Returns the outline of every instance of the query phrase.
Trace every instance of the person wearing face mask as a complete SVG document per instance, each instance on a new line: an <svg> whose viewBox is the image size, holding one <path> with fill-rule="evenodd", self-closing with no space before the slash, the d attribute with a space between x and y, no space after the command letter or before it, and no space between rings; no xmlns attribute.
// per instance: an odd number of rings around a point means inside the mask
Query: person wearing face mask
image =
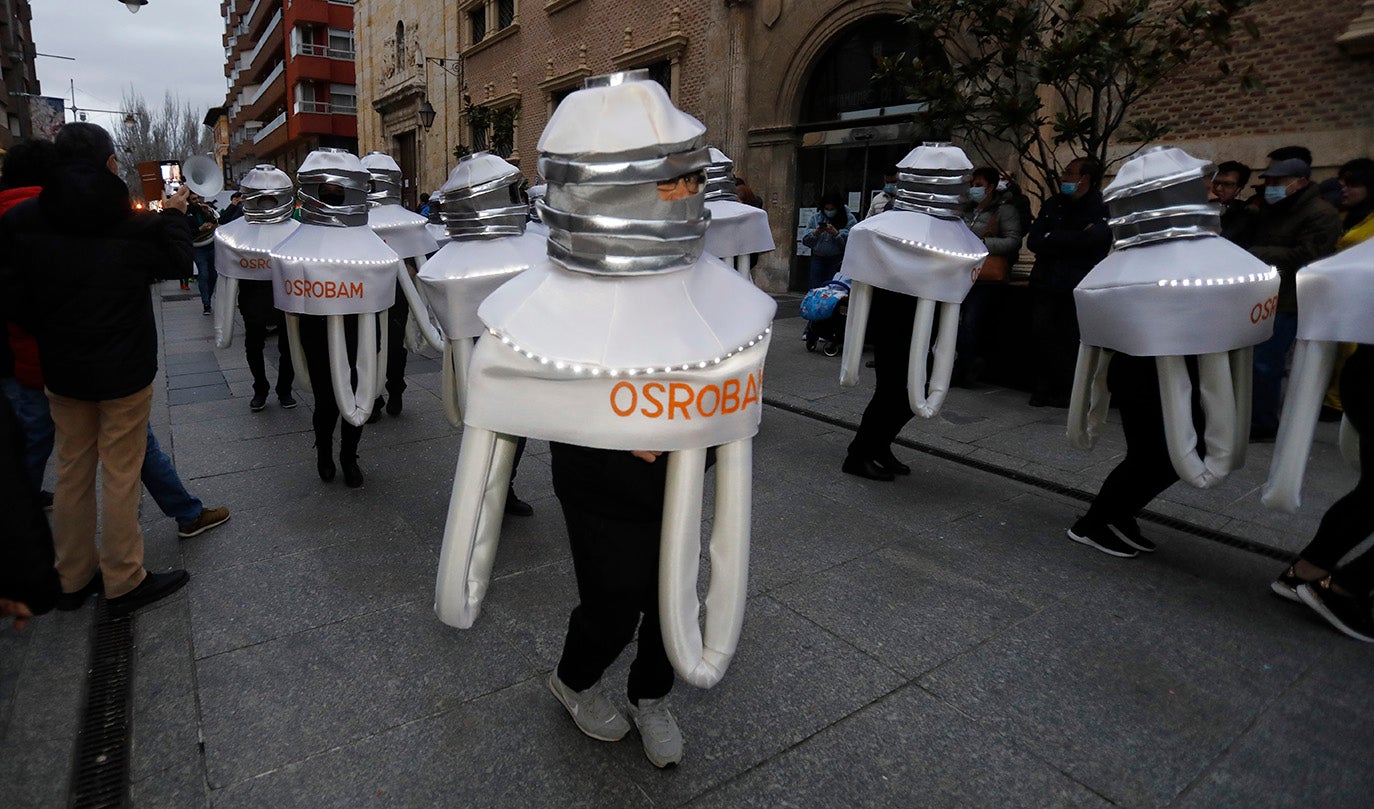
<svg viewBox="0 0 1374 809"><path fill-rule="evenodd" d="M1264 203L1257 213L1253 240L1247 249L1256 257L1275 267L1280 274L1281 284L1274 316L1273 337L1254 348L1251 441L1273 442L1279 425L1281 390L1287 354L1295 339L1297 326L1296 274L1301 267L1335 252L1342 230L1341 218L1337 211L1321 198L1316 187L1310 181L1311 167L1299 157L1273 160L1261 176L1264 181Z"/></svg>
<svg viewBox="0 0 1374 809"><path fill-rule="evenodd" d="M1029 230L1027 246L1037 255L1029 278L1032 295L1031 329L1033 390L1029 405L1067 407L1080 338L1073 290L1092 268L1104 258L1110 250L1112 235L1107 223L1108 212L1099 189L1102 173L1101 165L1091 158L1081 157L1070 162L1061 173L1058 194L1046 200Z"/></svg>
<svg viewBox="0 0 1374 809"><path fill-rule="evenodd" d="M971 231L983 240L989 252L978 281L963 302L960 311L960 322L956 340L957 345L952 384L963 387L976 383L983 361L979 354L980 329L979 325L991 285L1005 283L1010 268L1015 262L1020 250L1024 228L1019 212L995 168L985 166L974 169L971 176L967 205L962 212L962 218Z"/></svg>
<svg viewBox="0 0 1374 809"><path fill-rule="evenodd" d="M1240 199L1240 193L1248 184L1252 169L1239 161L1229 160L1219 164L1210 182L1211 196L1221 209L1221 235L1229 241L1243 247L1248 247L1255 218L1255 207Z"/></svg>
<svg viewBox="0 0 1374 809"><path fill-rule="evenodd" d="M865 219L871 218L877 214L890 209L895 198L898 178L898 168L894 165L888 167L883 174L883 185L880 191L875 193L865 215Z"/></svg>
<svg viewBox="0 0 1374 809"><path fill-rule="evenodd" d="M1369 194L1369 187L1374 184L1374 161L1367 158L1358 158L1342 165L1337 176L1341 189L1339 209L1342 217L1343 234L1337 244L1337 252L1345 250L1374 236L1374 203ZM1341 421L1343 408L1340 394L1340 381L1345 362L1356 351L1357 343L1342 343L1339 347L1329 387L1320 412L1320 420L1327 422Z"/></svg>
<svg viewBox="0 0 1374 809"><path fill-rule="evenodd" d="M808 231L802 240L803 244L812 249L808 287L812 289L826 285L840 269L850 228L858 222L844 204L838 192L830 192L823 197L818 211L812 215L808 225Z"/></svg>

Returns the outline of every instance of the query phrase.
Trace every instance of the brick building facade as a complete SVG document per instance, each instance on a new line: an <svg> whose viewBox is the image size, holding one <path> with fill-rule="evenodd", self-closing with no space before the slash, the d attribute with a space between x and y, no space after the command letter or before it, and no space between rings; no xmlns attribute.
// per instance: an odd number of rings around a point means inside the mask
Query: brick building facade
<svg viewBox="0 0 1374 809"><path fill-rule="evenodd" d="M590 75L647 67L681 107L707 124L709 140L736 160L736 169L765 201L779 249L763 257L755 271L759 285L775 290L805 285L806 259L796 243L798 228L823 190L841 190L859 209L879 183L878 173L921 139L904 98L870 80L874 57L923 49L897 21L908 4L903 0L514 0L357 0L359 149L390 152L415 179L407 198L439 188L455 161L454 148L491 148L505 155L535 181L536 142L556 104ZM1208 157L1235 157L1258 164L1267 150L1287 142L1308 142L1325 168L1372 149L1371 95L1374 85L1367 56L1354 55L1367 40L1360 21L1374 3L1317 0L1303 7L1267 0L1252 11L1266 36L1258 44L1243 44L1235 61L1253 60L1268 74L1270 93L1252 98L1216 83L1201 66L1144 104L1141 111L1169 118L1176 126L1174 139ZM1293 48L1293 55L1275 50L1279 40ZM431 108L435 117L428 128L421 121Z"/></svg>
<svg viewBox="0 0 1374 809"><path fill-rule="evenodd" d="M33 129L30 117L30 97L41 93L34 63L36 50L31 31L32 12L29 0L10 0L0 4L0 151L5 149L17 142L32 136Z"/></svg>

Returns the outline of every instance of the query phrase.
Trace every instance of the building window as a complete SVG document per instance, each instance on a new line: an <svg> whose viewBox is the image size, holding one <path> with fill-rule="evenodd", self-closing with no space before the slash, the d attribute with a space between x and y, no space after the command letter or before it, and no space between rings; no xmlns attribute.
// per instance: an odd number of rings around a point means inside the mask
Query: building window
<svg viewBox="0 0 1374 809"><path fill-rule="evenodd" d="M22 137L22 125L20 117L15 114L9 114L8 119L9 129L12 136L17 138Z"/></svg>
<svg viewBox="0 0 1374 809"><path fill-rule="evenodd" d="M331 111L338 114L356 114L357 101L355 84L331 84L330 88L331 106Z"/></svg>
<svg viewBox="0 0 1374 809"><path fill-rule="evenodd" d="M332 58L353 60L355 53L353 31L329 28L328 33L328 55Z"/></svg>
<svg viewBox="0 0 1374 809"><path fill-rule="evenodd" d="M405 27L403 21L397 21L395 31L395 62L396 68L399 72L405 63Z"/></svg>
<svg viewBox="0 0 1374 809"><path fill-rule="evenodd" d="M480 43L490 35L508 28L515 24L518 11L517 0L472 0L461 5L466 21L467 33L466 44L470 46Z"/></svg>
<svg viewBox="0 0 1374 809"><path fill-rule="evenodd" d="M672 65L671 60L666 59L649 65L646 68L649 74L649 78L659 83L671 97L672 91Z"/></svg>

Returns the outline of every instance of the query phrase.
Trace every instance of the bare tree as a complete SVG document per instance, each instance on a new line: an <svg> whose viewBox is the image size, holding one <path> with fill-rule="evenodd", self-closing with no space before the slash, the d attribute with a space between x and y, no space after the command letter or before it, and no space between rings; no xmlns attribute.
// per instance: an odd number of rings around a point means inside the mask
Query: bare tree
<svg viewBox="0 0 1374 809"><path fill-rule="evenodd" d="M203 113L189 102L170 92L166 94L159 108L151 109L138 91L131 87L124 92L121 108L133 114L133 126L124 125L115 135L121 175L135 198L141 198L142 192L136 164L146 161L181 161L193 155L208 153L212 147L212 130L202 124Z"/></svg>

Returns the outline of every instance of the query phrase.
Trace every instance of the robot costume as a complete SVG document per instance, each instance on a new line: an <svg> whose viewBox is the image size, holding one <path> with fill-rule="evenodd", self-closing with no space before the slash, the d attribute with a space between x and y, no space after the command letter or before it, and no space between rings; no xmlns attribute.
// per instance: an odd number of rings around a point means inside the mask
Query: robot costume
<svg viewBox="0 0 1374 809"><path fill-rule="evenodd" d="M1323 398L1331 378L1339 342L1374 344L1374 320L1369 316L1374 299L1370 273L1374 265L1374 240L1368 240L1304 267L1296 276L1299 311L1305 314L1300 318L1286 398L1268 479L1262 491L1262 503L1271 508L1290 512L1299 508L1302 483ZM1359 471L1359 436L1347 416L1342 419L1339 435L1340 452L1351 466Z"/></svg>
<svg viewBox="0 0 1374 809"><path fill-rule="evenodd" d="M745 280L750 280L750 254L769 252L776 248L765 210L740 202L733 176L733 160L712 146L709 150L711 162L706 171L707 178L706 199L711 218L706 237L705 252L721 259L736 269Z"/></svg>
<svg viewBox="0 0 1374 809"><path fill-rule="evenodd" d="M545 260L546 240L527 232L527 207L520 201L518 188L522 178L519 169L494 154L483 151L463 157L430 203L440 210L450 242L421 268L418 277L443 332L443 400L448 418L455 427L461 426L474 339L487 330L478 316L478 307L495 289L534 264Z"/></svg>
<svg viewBox="0 0 1374 809"><path fill-rule="evenodd" d="M424 265L426 257L439 249L438 243L429 232L427 218L407 210L401 204L402 172L394 159L382 152L372 151L360 160L371 176L368 198L368 225L400 258L413 260L418 268ZM425 342L438 351L443 348L443 339L431 321L428 309L408 271L403 264L397 280L410 309L411 316Z"/></svg>
<svg viewBox="0 0 1374 809"><path fill-rule="evenodd" d="M967 174L973 167L962 150L945 143L927 143L913 150L899 164L898 184L893 207L850 228L844 267L852 281L840 377L842 387L857 384L864 338L872 302L873 286L918 298L912 335L907 386L910 410L926 419L938 414L948 389L953 369L960 305L976 281L977 273L988 253L983 241L966 226L959 216L960 202L968 187ZM937 303L940 307L939 333L935 338L933 371L927 380L927 366Z"/></svg>
<svg viewBox="0 0 1374 809"><path fill-rule="evenodd" d="M1206 199L1209 164L1176 148L1158 147L1130 159L1103 193L1111 212L1113 251L1086 276L1074 291L1082 338L1070 404L1068 434L1076 447L1093 447L1105 422L1109 398L1106 388L1107 372L1113 351L1156 360L1168 453L1179 478L1200 489L1215 486L1243 463L1250 430L1252 347L1270 337L1279 280L1278 272L1220 236L1220 210ZM1184 358L1196 355L1202 407L1205 414L1205 460L1200 458L1192 407L1193 389Z"/></svg>
<svg viewBox="0 0 1374 809"><path fill-rule="evenodd" d="M708 159L702 123L674 108L666 92L643 71L592 78L560 104L539 140L539 169L549 188L538 210L549 231L547 258L498 288L478 309L488 332L473 351L465 424L436 585L436 612L446 624L469 628L479 613L493 565L516 435L523 435L599 449L666 451L667 479L662 520L658 599L664 645L674 670L694 686L711 687L723 676L739 639L746 593L751 506L752 441L761 416L761 380L776 304L716 258L702 255L709 217L700 188ZM711 547L712 569L704 636L698 620L697 580L705 459L709 447L717 447L717 493Z"/></svg>
<svg viewBox="0 0 1374 809"><path fill-rule="evenodd" d="M335 399L341 414L351 425L360 426L368 420L376 397L378 380L385 376L386 313L395 300L396 277L405 270L402 259L368 227L367 197L370 175L356 156L343 149L323 148L310 153L297 172L302 219L295 231L269 252L276 275L274 298L277 308L285 312L293 362L307 391L311 388L300 340L299 315L327 316L328 342ZM356 391L350 386L351 371L345 339L344 317L359 316ZM335 204L322 200L322 188L329 185L342 192L342 201ZM382 343L379 362L378 327Z"/></svg>
<svg viewBox="0 0 1374 809"><path fill-rule="evenodd" d="M528 199L529 215L529 222L527 226L527 232L532 233L542 239L548 239L548 229L541 220L538 210L539 203L545 196L547 192L547 184L539 183L528 188L526 192Z"/></svg>
<svg viewBox="0 0 1374 809"><path fill-rule="evenodd" d="M289 176L272 165L258 165L244 176L240 183L240 190L243 195L243 216L215 230L215 255L218 274L223 280L213 304L217 348L229 348L233 343L234 316L238 298L238 280L273 281L273 265L270 258L270 250L295 231L299 224L292 218L295 196L294 187Z"/></svg>

